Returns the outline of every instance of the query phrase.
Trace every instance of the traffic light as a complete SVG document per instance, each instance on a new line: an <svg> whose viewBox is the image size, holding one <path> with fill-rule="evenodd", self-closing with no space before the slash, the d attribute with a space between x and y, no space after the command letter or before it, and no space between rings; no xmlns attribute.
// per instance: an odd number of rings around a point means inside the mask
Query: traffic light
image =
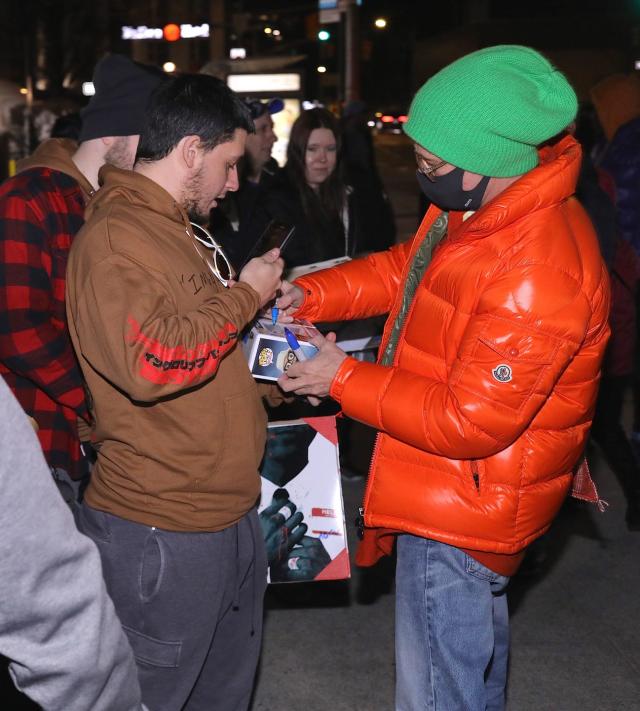
<svg viewBox="0 0 640 711"><path fill-rule="evenodd" d="M317 36L319 40L324 42L329 40L331 36L329 31L323 29L319 31L318 30Z"/></svg>

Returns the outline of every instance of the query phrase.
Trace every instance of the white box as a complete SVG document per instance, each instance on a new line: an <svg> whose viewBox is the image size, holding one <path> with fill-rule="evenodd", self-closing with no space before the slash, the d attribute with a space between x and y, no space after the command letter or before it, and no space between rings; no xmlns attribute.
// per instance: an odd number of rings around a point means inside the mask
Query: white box
<svg viewBox="0 0 640 711"><path fill-rule="evenodd" d="M340 474L337 435L335 416L327 416L269 423L265 457L261 468L262 480L261 502L258 510L267 548L269 563L269 582L276 583L347 579L351 576Z"/></svg>
<svg viewBox="0 0 640 711"><path fill-rule="evenodd" d="M276 323L274 326L269 318L260 318L254 324L250 331L243 337L242 346L251 372L254 378L258 379L275 381L298 359L287 342L284 332L285 325L295 335L305 356L310 359L317 353L317 349L307 341L319 333L311 323L302 321L285 324Z"/></svg>

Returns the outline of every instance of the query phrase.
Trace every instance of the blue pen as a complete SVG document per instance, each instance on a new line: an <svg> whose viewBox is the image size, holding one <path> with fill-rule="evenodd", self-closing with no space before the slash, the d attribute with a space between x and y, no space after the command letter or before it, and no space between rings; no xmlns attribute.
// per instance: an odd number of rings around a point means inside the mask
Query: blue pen
<svg viewBox="0 0 640 711"><path fill-rule="evenodd" d="M278 307L274 306L271 309L271 313L272 325L276 326L275 325L277 321L278 317L279 311Z"/></svg>
<svg viewBox="0 0 640 711"><path fill-rule="evenodd" d="M285 327L284 330L285 336L288 344L292 350L299 362L305 361L307 358L302 349L296 337L289 329Z"/></svg>

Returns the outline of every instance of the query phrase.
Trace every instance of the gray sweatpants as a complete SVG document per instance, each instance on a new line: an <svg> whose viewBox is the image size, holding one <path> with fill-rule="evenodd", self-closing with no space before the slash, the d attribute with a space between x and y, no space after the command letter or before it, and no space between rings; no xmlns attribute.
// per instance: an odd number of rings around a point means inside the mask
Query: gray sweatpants
<svg viewBox="0 0 640 711"><path fill-rule="evenodd" d="M125 520L82 504L78 517L78 528L96 542L101 555L106 585L133 649L139 673L143 702L153 711L243 711L249 704L261 643L263 597L266 587L266 553L256 511L252 510L235 525L215 533L187 533L166 531Z"/></svg>

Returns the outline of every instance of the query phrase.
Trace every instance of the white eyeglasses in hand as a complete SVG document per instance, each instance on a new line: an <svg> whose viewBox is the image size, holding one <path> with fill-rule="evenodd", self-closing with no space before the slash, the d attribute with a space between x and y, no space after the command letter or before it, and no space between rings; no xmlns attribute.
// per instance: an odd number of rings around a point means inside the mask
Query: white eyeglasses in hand
<svg viewBox="0 0 640 711"><path fill-rule="evenodd" d="M235 276L235 272L230 262L219 245L208 230L196 223L190 222L195 239L209 249L213 251L212 255L202 253L195 242L193 243L196 250L200 256L207 265L216 278L226 287Z"/></svg>

